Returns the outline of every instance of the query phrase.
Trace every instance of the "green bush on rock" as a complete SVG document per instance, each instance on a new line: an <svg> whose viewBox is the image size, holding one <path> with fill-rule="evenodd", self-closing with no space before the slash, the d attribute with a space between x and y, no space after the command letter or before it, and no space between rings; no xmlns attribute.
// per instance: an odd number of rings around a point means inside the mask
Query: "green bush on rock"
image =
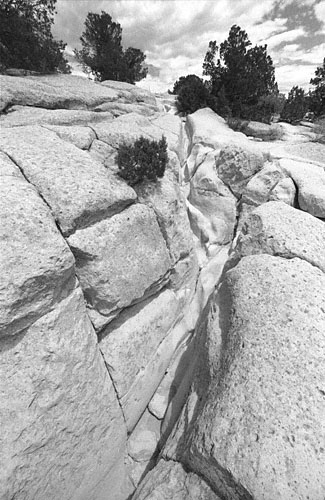
<svg viewBox="0 0 325 500"><path fill-rule="evenodd" d="M117 158L117 162L119 169L119 175L131 185L136 184L144 180L155 181L159 178L163 177L168 160L167 147L167 142L164 136L159 141L151 140L142 136L132 144L126 143L120 143Z"/></svg>

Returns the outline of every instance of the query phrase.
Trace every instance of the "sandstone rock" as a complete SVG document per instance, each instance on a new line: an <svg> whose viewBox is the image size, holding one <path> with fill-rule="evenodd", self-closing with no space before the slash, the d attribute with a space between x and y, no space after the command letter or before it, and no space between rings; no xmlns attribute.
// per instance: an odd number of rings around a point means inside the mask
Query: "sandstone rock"
<svg viewBox="0 0 325 500"><path fill-rule="evenodd" d="M147 475L135 493L134 500L220 500L219 498L204 481L194 473L185 471L181 464L171 461L167 462L160 460L157 466L151 471Z"/></svg>
<svg viewBox="0 0 325 500"><path fill-rule="evenodd" d="M266 253L287 258L298 257L305 260L325 272L325 227L324 223L311 215L300 210L297 210L282 202L270 202L260 206L253 211L247 221L239 238L236 249L240 256L261 253Z"/></svg>
<svg viewBox="0 0 325 500"><path fill-rule="evenodd" d="M239 132L235 132L229 128L225 120L209 108L203 108L187 116L186 128L190 137L190 141L191 147L199 143L205 146L211 147L213 149L220 149L230 144L253 148L254 146L245 135Z"/></svg>
<svg viewBox="0 0 325 500"><path fill-rule="evenodd" d="M244 190L249 181L256 173L262 169L264 161L262 153L254 152L248 149L244 149L238 146L226 146L220 153L216 167L218 176L232 191L236 196L240 196Z"/></svg>
<svg viewBox="0 0 325 500"><path fill-rule="evenodd" d="M47 313L59 302L68 295L75 285L74 264L74 259L72 254L57 228L49 210L33 187L27 183L17 168L6 156L2 154L1 171L0 226L0 272L1 276L0 289L0 323L1 335L12 335L29 326L42 315Z"/></svg>
<svg viewBox="0 0 325 500"><path fill-rule="evenodd" d="M90 123L113 121L113 115L110 113L98 113L93 111L81 110L56 109L52 110L29 106L20 106L18 105L11 108L8 113L0 116L0 124L1 128L8 128L17 126L36 125L43 125L48 124L52 125L73 126L79 126L83 125L86 126Z"/></svg>
<svg viewBox="0 0 325 500"><path fill-rule="evenodd" d="M50 207L60 227L64 234L69 234L78 228L87 226L101 219L116 213L134 201L136 197L134 190L112 175L105 168L90 157L88 153L80 150L73 145L59 139L55 133L38 126L18 127L11 129L2 129L0 137L0 149L8 154L19 166L28 180L35 186Z"/></svg>
<svg viewBox="0 0 325 500"><path fill-rule="evenodd" d="M13 105L24 105L41 107L51 109L61 108L70 109L86 109L95 107L104 102L118 99L118 93L113 89L108 88L82 77L67 75L54 75L31 77L15 77L0 75L0 83L2 91L2 97L0 107L1 111Z"/></svg>
<svg viewBox="0 0 325 500"><path fill-rule="evenodd" d="M92 144L89 150L90 155L94 158L112 171L116 173L118 172L118 167L116 161L117 154L117 150L104 142L99 140L95 139Z"/></svg>
<svg viewBox="0 0 325 500"><path fill-rule="evenodd" d="M200 166L192 179L190 189L189 202L200 211L207 220L206 225L209 238L209 244L224 244L230 241L232 237L236 220L236 199L227 186L221 181L216 172L215 165L215 159L208 154L205 160Z"/></svg>
<svg viewBox="0 0 325 500"><path fill-rule="evenodd" d="M189 254L193 247L193 243L185 203L179 187L175 182L172 175L166 172L163 178L154 183L150 182L142 183L134 187L137 193L139 201L147 205L154 210L161 230L170 253L172 265Z"/></svg>
<svg viewBox="0 0 325 500"><path fill-rule="evenodd" d="M94 131L90 127L74 126L64 126L50 125L46 125L45 128L53 131L62 139L73 144L77 147L81 149L88 150L96 137Z"/></svg>
<svg viewBox="0 0 325 500"><path fill-rule="evenodd" d="M254 205L259 205L268 201L270 193L277 184L284 176L284 175L280 168L275 164L267 162L261 170L255 175L251 179L246 186L243 192L243 202Z"/></svg>
<svg viewBox="0 0 325 500"><path fill-rule="evenodd" d="M180 346L190 337L193 330L193 325L189 325L189 319L184 312L184 318L180 317L177 323L168 333L159 345L156 351L142 371L141 376L135 380L127 394L121 398L121 405L123 409L127 426L129 433L134 428L142 414L146 405L149 403L173 358L174 354Z"/></svg>
<svg viewBox="0 0 325 500"><path fill-rule="evenodd" d="M267 124L254 121L249 121L242 131L245 135L254 137L255 138L259 138L265 141L269 141L280 140L284 133L284 132L280 124Z"/></svg>
<svg viewBox="0 0 325 500"><path fill-rule="evenodd" d="M0 176L6 176L17 177L23 180L23 176L20 170L15 163L13 163L11 159L5 154L0 151Z"/></svg>
<svg viewBox="0 0 325 500"><path fill-rule="evenodd" d="M215 337L222 337L222 349L221 360L213 350L209 361L216 367L212 381L206 391L209 395L202 411L194 426L185 462L213 485L223 498L227 500L254 498L261 500L308 500L323 500L325 492L325 465L322 444L325 439L324 416L325 407L324 394L325 313L323 302L325 283L325 276L323 272L306 262L296 258L288 260L267 255L255 255L242 258L239 264L226 275L225 282L220 291L228 307L224 308L222 320L209 335Z"/></svg>
<svg viewBox="0 0 325 500"><path fill-rule="evenodd" d="M290 177L286 177L281 179L272 190L269 196L269 201L281 201L293 207L295 203L296 193L296 188L294 183Z"/></svg>
<svg viewBox="0 0 325 500"><path fill-rule="evenodd" d="M118 396L120 399L125 396L138 377L142 378L144 369L156 352L159 345L166 336L177 318L178 306L175 294L169 290L161 292L156 296L127 309L100 334L100 349L106 362ZM152 376L143 384L152 384ZM143 410L147 404L146 400L143 404Z"/></svg>
<svg viewBox="0 0 325 500"><path fill-rule="evenodd" d="M170 260L167 248L153 211L144 205L137 204L125 210L121 213L85 229L79 230L67 239L76 259L76 272L90 309L91 317L97 329L104 326L125 307L153 294L162 287L168 277L170 266Z"/></svg>
<svg viewBox="0 0 325 500"><path fill-rule="evenodd" d="M297 186L298 194L298 202L301 209L308 212L316 217L325 218L325 170L322 168L311 164L299 162L287 159L281 159L279 162L281 167L293 180Z"/></svg>
<svg viewBox="0 0 325 500"><path fill-rule="evenodd" d="M1 394L0 409L1 417L0 460L3 465L0 471L0 497L30 500L87 499L106 500L108 492L115 487L111 474L123 453L126 440L126 431L121 411L97 345L96 336L87 317L81 292L78 288L73 294L59 304L56 309L41 318L19 336L1 340L0 389ZM121 496L113 495L109 498L122 500Z"/></svg>

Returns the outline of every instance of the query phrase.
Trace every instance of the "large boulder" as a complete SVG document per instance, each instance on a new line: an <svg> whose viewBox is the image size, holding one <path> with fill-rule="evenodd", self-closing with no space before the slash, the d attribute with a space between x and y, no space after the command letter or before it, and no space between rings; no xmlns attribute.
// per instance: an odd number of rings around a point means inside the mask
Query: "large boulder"
<svg viewBox="0 0 325 500"><path fill-rule="evenodd" d="M87 228L79 230L68 238L68 242L76 258L76 272L79 279L89 307L89 312L97 329L104 326L124 308L155 293L166 282L171 264L168 251L153 210L141 204L136 204L126 209L121 213Z"/></svg>
<svg viewBox="0 0 325 500"><path fill-rule="evenodd" d="M183 468L181 464L171 461L160 460L155 468L147 474L144 480L140 485L133 498L135 500L220 500L220 498L215 494L204 480L192 472L188 472Z"/></svg>
<svg viewBox="0 0 325 500"><path fill-rule="evenodd" d="M243 192L242 198L243 202L254 205L259 205L268 201L271 192L276 186L284 177L284 175L278 165L270 162L267 162L260 171L255 174L250 180L247 184Z"/></svg>
<svg viewBox="0 0 325 500"><path fill-rule="evenodd" d="M284 130L283 130L281 125L275 123L271 124L267 124L259 122L253 121L249 121L242 129L242 131L245 135L260 139L264 141L269 141L280 140L284 134Z"/></svg>
<svg viewBox="0 0 325 500"><path fill-rule="evenodd" d="M54 75L40 76L16 77L1 75L0 80L1 89L0 112L13 105L36 106L51 109L61 108L70 109L90 109L95 107L104 102L118 100L118 91L111 88L106 87L82 77L67 75Z"/></svg>
<svg viewBox="0 0 325 500"><path fill-rule="evenodd" d="M243 148L240 146L234 146L228 145L222 149L216 163L216 167L218 176L231 190L236 196L240 197L246 186L250 180L257 172L261 170L264 164L263 154L257 151L253 151L249 148Z"/></svg>
<svg viewBox="0 0 325 500"><path fill-rule="evenodd" d="M266 253L287 258L291 258L298 257L305 260L314 266L318 267L325 273L325 224L321 221L307 213L296 209L282 202L270 202L262 205L255 209L247 219L237 243L236 250L237 255L240 257L252 254Z"/></svg>
<svg viewBox="0 0 325 500"><path fill-rule="evenodd" d="M64 234L69 234L78 228L87 226L95 222L118 212L137 198L133 189L114 176L101 164L93 159L86 151L82 151L77 147L62 140L53 132L39 126L17 127L10 129L2 129L0 136L0 149L9 155L21 169L28 180L33 184L50 207L55 218Z"/></svg>
<svg viewBox="0 0 325 500"><path fill-rule="evenodd" d="M79 288L52 310L14 338L2 339L0 343L0 391L1 395L0 406L1 431L0 436L0 495L2 499L15 498L19 500L55 500L59 499L80 500L107 500L107 491L111 500L123 500L127 497L123 467L116 473L116 467L123 458L126 436L126 429L120 407L97 344L97 338L86 313L82 292Z"/></svg>
<svg viewBox="0 0 325 500"><path fill-rule="evenodd" d="M285 259L268 255L245 256L237 266L227 273L219 292L222 308L214 321L209 324L208 336L212 339L208 344L211 379L205 392L208 396L190 434L186 452L183 459L188 467L206 479L225 500L257 499L262 500L323 500L325 493L325 465L323 444L325 440L324 414L325 410L324 396L325 322L324 299L325 275L321 270L298 258ZM219 355L214 346L219 342Z"/></svg>
<svg viewBox="0 0 325 500"><path fill-rule="evenodd" d="M27 183L17 167L2 153L0 169L1 188L0 209L0 272L1 276L0 289L0 302L1 306L0 323L1 335L12 335L29 326L37 319L48 312L59 302L66 297L75 286L74 259L71 251L59 232L48 208L38 194L35 188Z"/></svg>
<svg viewBox="0 0 325 500"><path fill-rule="evenodd" d="M96 138L94 131L90 127L82 126L68 126L48 125L48 124L44 127L54 132L62 139L73 144L77 147L84 150L88 150L93 142Z"/></svg>
<svg viewBox="0 0 325 500"><path fill-rule="evenodd" d="M301 209L308 212L316 217L325 218L325 172L324 168L310 163L292 160L284 158L279 161L281 167L293 180L297 186L298 196L298 202Z"/></svg>

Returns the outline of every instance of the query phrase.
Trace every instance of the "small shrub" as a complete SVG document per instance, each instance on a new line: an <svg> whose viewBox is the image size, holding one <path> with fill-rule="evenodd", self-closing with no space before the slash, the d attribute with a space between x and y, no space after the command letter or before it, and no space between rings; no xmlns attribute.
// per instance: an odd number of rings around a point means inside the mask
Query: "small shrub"
<svg viewBox="0 0 325 500"><path fill-rule="evenodd" d="M318 142L322 144L325 144L325 117L320 119L315 122L315 126L314 131L317 135L314 141L314 142Z"/></svg>
<svg viewBox="0 0 325 500"><path fill-rule="evenodd" d="M167 147L167 142L164 135L160 141L151 140L142 136L133 143L135 144L120 143L117 158L117 162L119 169L119 175L131 185L138 183L144 180L157 181L157 179L163 177L168 160Z"/></svg>

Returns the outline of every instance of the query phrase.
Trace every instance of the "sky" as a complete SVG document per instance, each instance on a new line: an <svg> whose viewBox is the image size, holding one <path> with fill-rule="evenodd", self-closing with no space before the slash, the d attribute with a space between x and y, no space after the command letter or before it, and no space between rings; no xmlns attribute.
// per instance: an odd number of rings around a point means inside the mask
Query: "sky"
<svg viewBox="0 0 325 500"><path fill-rule="evenodd" d="M107 12L122 26L122 43L125 49L130 46L141 49L145 53L149 71L147 78L138 84L154 92L162 92L172 89L174 82L181 76L192 74L202 77L202 65L210 40L215 40L219 46L226 38L232 25L236 24L246 31L253 46L267 44L267 51L273 60L276 78L280 91L286 93L295 85L308 89L310 80L325 56L325 0L124 0L57 0L56 8L57 12L52 32L55 37L67 43L67 53L72 54L74 48L80 48L80 37L84 28L84 22L88 12ZM74 66L74 74L81 74L81 70Z"/></svg>

